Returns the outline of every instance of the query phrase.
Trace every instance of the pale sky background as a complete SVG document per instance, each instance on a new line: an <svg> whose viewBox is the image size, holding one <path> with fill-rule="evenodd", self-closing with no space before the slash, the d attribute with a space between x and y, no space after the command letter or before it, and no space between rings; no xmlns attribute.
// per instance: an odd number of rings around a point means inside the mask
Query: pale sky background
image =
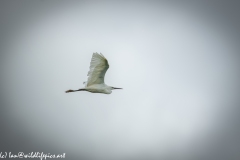
<svg viewBox="0 0 240 160"><path fill-rule="evenodd" d="M239 22L240 6L237 2L229 1L218 3L199 1L173 1L169 2L159 1L47 1L43 0L33 1L23 1L2 0L0 4L0 53L0 69L1 79L0 83L1 107L0 115L1 133L0 152L9 151L16 153L22 151L26 153L33 152L41 152L55 154L66 153L67 159L72 160L98 159L125 160L132 159L141 160L214 160L240 160L240 110L239 39ZM86 80L91 58L93 52L101 52L108 59L110 67L105 77L106 84L116 87L122 87L124 90L114 90L111 95L82 92L65 94L65 90L81 88Z"/></svg>

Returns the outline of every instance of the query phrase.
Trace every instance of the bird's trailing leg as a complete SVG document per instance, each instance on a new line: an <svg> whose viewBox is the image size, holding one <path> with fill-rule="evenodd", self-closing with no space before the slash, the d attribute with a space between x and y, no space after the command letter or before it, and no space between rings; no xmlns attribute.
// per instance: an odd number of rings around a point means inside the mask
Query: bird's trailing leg
<svg viewBox="0 0 240 160"><path fill-rule="evenodd" d="M70 90L65 91L66 93L73 92L82 91L86 91L86 89L82 89L74 90L68 89Z"/></svg>

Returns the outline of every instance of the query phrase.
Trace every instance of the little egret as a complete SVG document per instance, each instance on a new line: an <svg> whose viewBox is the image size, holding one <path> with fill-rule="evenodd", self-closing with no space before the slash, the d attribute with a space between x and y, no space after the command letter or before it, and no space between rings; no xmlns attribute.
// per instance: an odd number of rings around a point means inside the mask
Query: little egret
<svg viewBox="0 0 240 160"><path fill-rule="evenodd" d="M90 65L90 69L88 73L88 78L87 82L84 82L85 86L85 88L81 88L77 90L72 90L70 89L66 91L66 93L80 91L86 91L94 93L98 93L111 94L113 89L123 89L109 86L104 83L104 78L105 74L109 67L109 65L107 59L102 55L104 54L93 53Z"/></svg>

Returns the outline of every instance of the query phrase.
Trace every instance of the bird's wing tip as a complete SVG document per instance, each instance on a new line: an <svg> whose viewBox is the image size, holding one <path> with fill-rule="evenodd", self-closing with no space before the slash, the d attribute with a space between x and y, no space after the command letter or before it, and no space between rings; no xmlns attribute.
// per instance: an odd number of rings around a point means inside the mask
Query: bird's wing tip
<svg viewBox="0 0 240 160"><path fill-rule="evenodd" d="M102 57L106 59L104 55L100 52L100 54Z"/></svg>
<svg viewBox="0 0 240 160"><path fill-rule="evenodd" d="M101 53L95 52L93 52L93 57L95 55L96 56L97 55L103 57L105 59L106 59L104 55L100 52Z"/></svg>

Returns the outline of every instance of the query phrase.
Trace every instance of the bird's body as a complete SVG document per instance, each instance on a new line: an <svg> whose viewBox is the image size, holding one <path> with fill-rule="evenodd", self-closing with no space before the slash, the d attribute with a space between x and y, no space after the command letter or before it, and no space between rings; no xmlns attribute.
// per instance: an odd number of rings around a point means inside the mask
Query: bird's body
<svg viewBox="0 0 240 160"><path fill-rule="evenodd" d="M111 88L112 87L105 85L107 84L95 84L93 85L92 85L88 87L84 88L88 91L94 93L100 93L111 94L112 93Z"/></svg>
<svg viewBox="0 0 240 160"><path fill-rule="evenodd" d="M104 78L105 74L109 67L109 65L107 59L100 53L101 54L95 53L93 53L93 54L90 65L90 69L88 73L88 81L83 83L87 85L85 85L85 88L83 88L76 90L67 90L66 93L80 91L86 91L94 93L98 93L111 94L113 89L123 89L109 86L104 83Z"/></svg>

